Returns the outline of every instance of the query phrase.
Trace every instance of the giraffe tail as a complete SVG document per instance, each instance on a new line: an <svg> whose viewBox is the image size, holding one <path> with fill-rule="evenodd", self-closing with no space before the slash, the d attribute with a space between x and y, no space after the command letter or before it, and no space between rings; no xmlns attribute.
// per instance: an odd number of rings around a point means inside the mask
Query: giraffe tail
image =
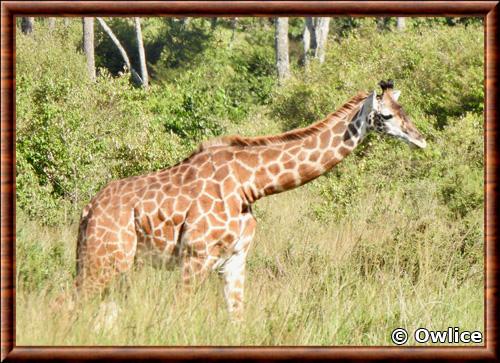
<svg viewBox="0 0 500 363"><path fill-rule="evenodd" d="M76 263L76 278L72 286L67 288L54 299L51 304L51 309L55 311L65 308L70 311L73 311L75 307L76 297L77 292L82 268L81 257L84 247L85 249L86 231L89 215L92 205L90 202L83 210L80 220L77 240Z"/></svg>

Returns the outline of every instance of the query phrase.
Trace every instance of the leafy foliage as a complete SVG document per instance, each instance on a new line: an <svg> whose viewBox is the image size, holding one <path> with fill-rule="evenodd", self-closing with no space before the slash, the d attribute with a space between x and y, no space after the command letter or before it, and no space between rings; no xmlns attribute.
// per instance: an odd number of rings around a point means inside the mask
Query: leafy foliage
<svg viewBox="0 0 500 363"><path fill-rule="evenodd" d="M238 24L244 29L233 40L229 22L220 21L217 30L213 30L205 19L150 19L143 20L146 47L156 55L149 58L154 64L156 82L148 92L130 86L126 77L111 77L106 69L117 72L117 65L103 63L97 83L91 83L85 76L83 55L77 52L80 40L75 36L77 24L54 35L40 29L35 37L22 37L18 45L17 133L18 206L34 217L52 224L61 210L78 209L109 180L161 168L178 161L201 140L225 133L227 124L243 122L254 109L269 104L273 115L285 130L303 126L331 112L359 89L368 89L376 84L381 73L397 80L397 85L403 92L402 103L429 141L430 148L424 153L414 153L398 142L371 137L356 152L351 163L343 163L318 187L327 207L317 207L318 216L328 216L334 208L340 219L371 185L378 190L385 185L409 190L424 177L440 186L435 194L453 213L464 216L482 203L481 113L483 108L482 65L482 33L472 25L447 27L432 21L432 27L423 27L416 18L408 24L418 30L401 33L379 32L374 21L335 19L333 29L342 28L340 41L331 43L325 65L313 64L308 72L296 71L295 76L284 88L276 89L272 31L266 22L249 19ZM109 23L128 49L134 49L133 25L128 19L115 18ZM104 60L115 61L121 57L103 52L115 48L100 34L97 51ZM302 19L291 19L291 28L298 40ZM464 145L464 139L473 142L466 153L449 152ZM387 172L386 164L396 164L399 177ZM30 56L32 47L38 47L36 60ZM476 152L474 160L463 160L455 155L469 157ZM377 177L361 178L360 173Z"/></svg>

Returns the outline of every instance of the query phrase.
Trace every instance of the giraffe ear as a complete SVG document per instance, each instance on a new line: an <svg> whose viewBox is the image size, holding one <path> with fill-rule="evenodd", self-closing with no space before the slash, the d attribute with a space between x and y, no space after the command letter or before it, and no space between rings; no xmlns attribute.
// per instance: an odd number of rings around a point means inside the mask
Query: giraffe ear
<svg viewBox="0 0 500 363"><path fill-rule="evenodd" d="M401 93L401 91L399 90L394 90L392 93L392 99L393 97L394 101L397 101L398 100Z"/></svg>
<svg viewBox="0 0 500 363"><path fill-rule="evenodd" d="M377 100L376 91L373 91L367 98L365 102L366 111L369 113L370 112L377 107Z"/></svg>

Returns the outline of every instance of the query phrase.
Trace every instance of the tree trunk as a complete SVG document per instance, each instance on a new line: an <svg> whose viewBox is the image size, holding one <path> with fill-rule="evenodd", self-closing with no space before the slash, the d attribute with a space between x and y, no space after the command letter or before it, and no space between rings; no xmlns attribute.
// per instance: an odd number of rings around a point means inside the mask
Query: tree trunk
<svg viewBox="0 0 500 363"><path fill-rule="evenodd" d="M303 53L301 62L303 66L307 67L309 63L310 57L311 42L312 40L315 44L315 39L310 39L315 36L314 35L313 26L313 22L311 17L306 17L305 20L303 35Z"/></svg>
<svg viewBox="0 0 500 363"><path fill-rule="evenodd" d="M48 27L49 31L53 31L55 28L56 22L56 18L54 17L49 17L48 20Z"/></svg>
<svg viewBox="0 0 500 363"><path fill-rule="evenodd" d="M276 63L279 84L282 84L284 80L290 77L289 55L288 36L288 18L281 17L275 19L275 41Z"/></svg>
<svg viewBox="0 0 500 363"><path fill-rule="evenodd" d="M115 45L118 49L124 61L127 70L131 70L130 71L132 75L132 79L138 84L142 84L142 80L138 73L132 68L127 54L125 50L111 29L101 17L97 17L97 19L104 30L111 39Z"/></svg>
<svg viewBox="0 0 500 363"><path fill-rule="evenodd" d="M231 48L235 39L235 35L238 22L238 18L237 17L235 18L231 18L231 28L232 30L231 37L229 45L229 48Z"/></svg>
<svg viewBox="0 0 500 363"><path fill-rule="evenodd" d="M216 28L218 19L217 17L213 17L212 19L211 17L211 29L214 30Z"/></svg>
<svg viewBox="0 0 500 363"><path fill-rule="evenodd" d="M190 18L186 17L182 17L178 19L180 20L179 21L183 27L185 27L189 24L190 20Z"/></svg>
<svg viewBox="0 0 500 363"><path fill-rule="evenodd" d="M378 17L376 18L377 30L380 32L387 30L391 27L390 26L389 27L390 17Z"/></svg>
<svg viewBox="0 0 500 363"><path fill-rule="evenodd" d="M24 34L30 34L33 32L34 26L34 17L22 17L21 22L21 29Z"/></svg>
<svg viewBox="0 0 500 363"><path fill-rule="evenodd" d="M405 22L405 18L403 17L397 17L397 27L398 31L404 31L406 26Z"/></svg>
<svg viewBox="0 0 500 363"><path fill-rule="evenodd" d="M83 47L86 58L87 65L87 69L89 76L92 81L95 81L96 77L95 63L94 48L94 18L90 17L82 17L83 31Z"/></svg>
<svg viewBox="0 0 500 363"><path fill-rule="evenodd" d="M136 17L135 18L135 28L137 40L138 50L140 63L140 67L142 82L142 86L145 88L149 87L148 86L148 78L149 80L146 62L146 60L144 48L141 27L140 22L140 18Z"/></svg>
<svg viewBox="0 0 500 363"><path fill-rule="evenodd" d="M316 58L320 63L324 63L325 57L326 47L330 21L330 17L317 17L319 18L306 17L303 35L303 44L304 50L302 64L307 67L312 57Z"/></svg>
<svg viewBox="0 0 500 363"><path fill-rule="evenodd" d="M325 62L326 47L329 30L330 18L328 17L321 17L316 19L316 40L317 46L315 52L315 58L319 59L320 64Z"/></svg>

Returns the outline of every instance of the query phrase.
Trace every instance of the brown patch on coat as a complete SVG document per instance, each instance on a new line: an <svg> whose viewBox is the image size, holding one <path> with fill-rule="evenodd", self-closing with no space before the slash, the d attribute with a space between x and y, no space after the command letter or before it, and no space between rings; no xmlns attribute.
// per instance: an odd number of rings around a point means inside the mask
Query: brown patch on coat
<svg viewBox="0 0 500 363"><path fill-rule="evenodd" d="M229 174L229 169L228 165L224 165L224 166L219 167L216 171L214 175L214 179L218 181L221 181L226 178Z"/></svg>
<svg viewBox="0 0 500 363"><path fill-rule="evenodd" d="M319 151L317 151L313 152L309 157L309 160L313 162L315 162L320 158L321 154Z"/></svg>
<svg viewBox="0 0 500 363"><path fill-rule="evenodd" d="M238 160L245 164L249 167L251 168L255 168L258 164L258 157L257 155L253 153L243 152L237 152L236 155L237 160Z"/></svg>
<svg viewBox="0 0 500 363"><path fill-rule="evenodd" d="M252 174L252 172L239 164L237 161L234 165L234 169L237 176L237 179L243 182L244 181L248 180Z"/></svg>
<svg viewBox="0 0 500 363"><path fill-rule="evenodd" d="M329 144L331 138L331 134L329 130L324 130L320 135L320 148L323 149L327 148Z"/></svg>
<svg viewBox="0 0 500 363"><path fill-rule="evenodd" d="M309 164L301 164L298 169L298 171L301 177L301 179L310 180L314 175L315 177L317 173L316 168Z"/></svg>
<svg viewBox="0 0 500 363"><path fill-rule="evenodd" d="M328 166L332 164L334 162L335 158L335 154L333 151L327 150L323 155L321 159L321 164L324 165Z"/></svg>
<svg viewBox="0 0 500 363"><path fill-rule="evenodd" d="M277 159L281 154L282 153L278 150L274 149L270 149L262 152L261 155L262 158L264 163L266 164Z"/></svg>
<svg viewBox="0 0 500 363"><path fill-rule="evenodd" d="M342 145L338 150L339 154L343 157L347 156L351 151L351 149L343 147Z"/></svg>
<svg viewBox="0 0 500 363"><path fill-rule="evenodd" d="M342 141L342 138L338 136L337 136L333 138L331 144L332 147L336 147L340 145Z"/></svg>
<svg viewBox="0 0 500 363"><path fill-rule="evenodd" d="M295 179L295 175L293 173L285 172L285 173L279 176L278 181L279 185L286 189L293 187L296 185Z"/></svg>
<svg viewBox="0 0 500 363"><path fill-rule="evenodd" d="M278 164L276 163L274 163L268 166L268 168L269 172L273 175L275 175L279 173L280 172L280 168Z"/></svg>

